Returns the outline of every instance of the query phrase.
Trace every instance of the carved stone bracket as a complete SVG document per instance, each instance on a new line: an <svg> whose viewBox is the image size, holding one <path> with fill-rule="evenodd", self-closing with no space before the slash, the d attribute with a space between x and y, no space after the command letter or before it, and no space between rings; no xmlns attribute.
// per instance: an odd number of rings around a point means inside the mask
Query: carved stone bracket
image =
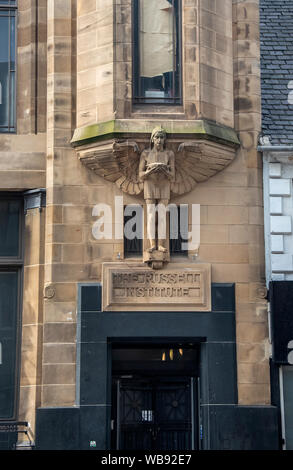
<svg viewBox="0 0 293 470"><path fill-rule="evenodd" d="M170 255L167 251L166 253L162 252L156 250L156 251L150 253L146 251L144 252L143 256L143 260L146 264L154 269L162 269L164 264L165 263L170 261Z"/></svg>
<svg viewBox="0 0 293 470"><path fill-rule="evenodd" d="M95 173L109 181L115 183L122 191L132 195L138 195L142 193L143 185L139 182L137 173L138 171L139 155L150 142L147 140L142 141L110 139L106 141L95 143L77 150L77 155L82 164ZM177 178L175 190L174 194L183 194L190 191L199 183L205 181L224 169L232 162L235 157L236 152L235 148L223 145L215 142L204 140L188 140L170 139L168 142L168 148L172 149L176 155L176 167L180 169L180 174L186 174L186 178Z"/></svg>
<svg viewBox="0 0 293 470"><path fill-rule="evenodd" d="M222 144L224 143L201 139L192 140L186 136L179 138L167 138L167 132L160 126L156 126L152 131L150 140L143 139L137 135L119 139L113 138L89 144L78 148L77 153L80 160L87 168L106 180L116 184L120 190L130 195L143 196L147 206L147 216L148 234L152 234L149 239L143 259L146 264L154 269L162 269L164 263L171 261L164 240L159 240L159 225L165 223L162 218L150 212L155 204L162 204L166 207L171 199L191 191L200 183L204 182L224 169L231 163L235 156L235 146Z"/></svg>

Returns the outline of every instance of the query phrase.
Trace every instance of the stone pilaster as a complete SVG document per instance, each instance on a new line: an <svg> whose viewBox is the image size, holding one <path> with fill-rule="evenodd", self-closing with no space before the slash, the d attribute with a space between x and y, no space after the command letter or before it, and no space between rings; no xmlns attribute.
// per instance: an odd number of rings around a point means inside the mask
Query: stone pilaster
<svg viewBox="0 0 293 470"><path fill-rule="evenodd" d="M41 404L42 362L43 315L43 301L44 259L45 216L44 199L44 192L40 191L30 191L25 197L25 215L24 248L25 255L24 262L23 302L22 325L21 358L20 393L19 406L19 421L29 421L33 435L35 428L35 411ZM20 434L19 441L23 440L27 443L27 438Z"/></svg>
<svg viewBox="0 0 293 470"><path fill-rule="evenodd" d="M210 1L198 0L200 13L198 25L199 31L199 74L198 78L199 84L199 112L200 116L233 128L234 124L233 81L233 49L232 26L232 4L231 0Z"/></svg>
<svg viewBox="0 0 293 470"><path fill-rule="evenodd" d="M77 127L80 127L102 121L108 121L115 118L114 99L114 22L115 20L114 9L115 0L106 0L102 2L78 0L77 3ZM124 40L124 32L120 29L120 35L117 39L118 43ZM129 62L119 62L120 66L125 70L129 66ZM118 74L119 66L116 72Z"/></svg>
<svg viewBox="0 0 293 470"><path fill-rule="evenodd" d="M17 132L23 134L28 134L42 132L46 132L46 93L47 85L46 74L47 60L46 49L47 43L46 20L46 0L30 0L26 1L20 0L18 3L18 29L17 42L18 46L17 53L17 59L18 77L22 77L17 82Z"/></svg>
<svg viewBox="0 0 293 470"><path fill-rule="evenodd" d="M238 376L238 383L239 403L244 405L253 404L270 404L269 352L267 316L267 307L265 286L264 263L263 208L261 159L257 151L258 138L261 127L259 25L259 0L233 0L234 77L235 123L241 143L241 147L238 153L238 159L247 175L247 193L248 197L247 212L247 226L248 270L246 279L236 283L236 300Z"/></svg>
<svg viewBox="0 0 293 470"><path fill-rule="evenodd" d="M75 312L74 305L76 297L76 291L75 284L71 283L72 277L64 275L65 269L61 261L61 247L60 242L68 243L76 233L73 226L69 226L64 231L62 207L64 186L70 177L71 173L71 161L74 161L74 155L70 147L70 142L75 124L75 71L76 65L75 56L76 2L69 0L48 0L48 65L47 118L47 206L46 229L45 285L44 294L44 330L42 390L42 406L71 405L75 403Z"/></svg>

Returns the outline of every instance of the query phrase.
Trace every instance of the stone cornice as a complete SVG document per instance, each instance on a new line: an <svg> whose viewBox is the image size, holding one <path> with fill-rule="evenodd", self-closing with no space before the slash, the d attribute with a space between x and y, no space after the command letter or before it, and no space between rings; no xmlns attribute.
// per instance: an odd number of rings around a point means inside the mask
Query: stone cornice
<svg viewBox="0 0 293 470"><path fill-rule="evenodd" d="M71 143L73 147L77 147L97 141L102 141L111 138L122 138L137 135L144 137L149 136L155 126L159 124L165 129L169 137L184 136L194 139L205 139L215 141L234 148L239 146L240 144L237 134L234 129L218 124L212 121L204 120L145 120L123 119L119 119L100 123L76 129L73 136Z"/></svg>

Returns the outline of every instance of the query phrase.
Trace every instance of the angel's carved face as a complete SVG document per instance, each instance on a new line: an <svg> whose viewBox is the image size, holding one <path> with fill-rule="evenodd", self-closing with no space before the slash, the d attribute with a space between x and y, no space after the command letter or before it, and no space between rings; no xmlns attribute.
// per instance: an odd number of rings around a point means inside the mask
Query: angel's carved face
<svg viewBox="0 0 293 470"><path fill-rule="evenodd" d="M160 132L158 132L154 134L153 139L153 143L156 150L162 150L164 147L165 140L165 136L164 133Z"/></svg>

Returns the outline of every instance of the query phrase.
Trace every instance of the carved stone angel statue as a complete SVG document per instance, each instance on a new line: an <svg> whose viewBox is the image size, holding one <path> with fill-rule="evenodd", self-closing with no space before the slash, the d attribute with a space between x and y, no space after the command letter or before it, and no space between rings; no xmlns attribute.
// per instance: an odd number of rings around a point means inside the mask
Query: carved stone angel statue
<svg viewBox="0 0 293 470"><path fill-rule="evenodd" d="M166 134L165 130L160 127L158 127L153 130L151 137L151 145L150 149L144 150L141 155L139 166L139 180L144 183L144 196L147 206L147 216L148 238L150 242L150 246L147 251L152 252L156 250L163 252L167 252L166 243L166 236L159 238L156 245L156 235L159 236L158 233L166 233L166 216L163 220L158 213L158 220L157 225L155 220L156 214L154 207L157 204L168 205L170 198L170 193L171 183L175 182L175 156L173 151L165 149ZM158 232L158 225L161 224L160 231Z"/></svg>
<svg viewBox="0 0 293 470"><path fill-rule="evenodd" d="M199 183L205 181L229 165L235 156L235 149L224 148L220 144L201 141L187 140L179 145L176 153L166 147L166 131L161 127L157 127L151 132L150 147L141 152L136 142L127 140L113 140L92 150L90 149L81 154L80 158L83 163L105 179L114 183L124 192L133 195L143 195L148 208L156 204L167 205L172 197L189 192ZM166 254L167 250L165 240L159 238L157 229L155 233L148 235L150 246L147 250L149 254L157 253ZM154 214L149 211L150 215L148 222L150 226L154 226Z"/></svg>

